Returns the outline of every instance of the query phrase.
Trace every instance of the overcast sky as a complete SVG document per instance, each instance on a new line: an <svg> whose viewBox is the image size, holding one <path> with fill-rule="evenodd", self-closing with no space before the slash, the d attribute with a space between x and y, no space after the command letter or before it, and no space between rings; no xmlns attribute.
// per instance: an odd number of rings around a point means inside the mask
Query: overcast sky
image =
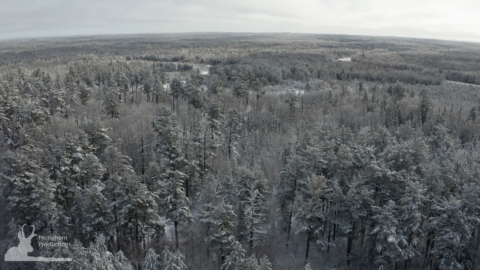
<svg viewBox="0 0 480 270"><path fill-rule="evenodd" d="M369 35L413 37L473 41L480 42L480 0L458 0L454 1L434 0L235 0L132 0L0 0L0 39L31 37L105 34L193 32L284 32Z"/></svg>

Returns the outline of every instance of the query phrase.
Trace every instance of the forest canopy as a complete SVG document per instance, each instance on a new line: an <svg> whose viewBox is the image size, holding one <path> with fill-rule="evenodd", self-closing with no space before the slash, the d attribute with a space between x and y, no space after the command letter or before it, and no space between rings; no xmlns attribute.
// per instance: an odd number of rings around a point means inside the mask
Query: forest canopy
<svg viewBox="0 0 480 270"><path fill-rule="evenodd" d="M476 115L480 108L480 44L430 40L349 36L292 34L172 34L168 35L106 36L3 41L0 45L0 221L0 254L17 245L20 229L43 236L64 236L71 244L67 247L42 248L34 239L32 256L72 258L72 262L0 262L0 269L408 269L478 269L480 265L480 153L478 144L480 125Z"/></svg>

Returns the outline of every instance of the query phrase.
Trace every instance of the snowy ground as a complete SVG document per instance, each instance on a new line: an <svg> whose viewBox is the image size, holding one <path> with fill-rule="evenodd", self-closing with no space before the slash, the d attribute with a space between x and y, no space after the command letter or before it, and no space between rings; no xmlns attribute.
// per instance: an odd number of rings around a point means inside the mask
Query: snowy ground
<svg viewBox="0 0 480 270"><path fill-rule="evenodd" d="M288 89L290 90L276 91L267 91L268 93L279 94L293 93L297 95L302 95L306 92L304 90L296 89Z"/></svg>
<svg viewBox="0 0 480 270"><path fill-rule="evenodd" d="M480 87L480 85L471 84L465 83L454 81L452 81L446 80L447 83L460 85L469 86Z"/></svg>
<svg viewBox="0 0 480 270"><path fill-rule="evenodd" d="M199 69L200 73L200 74L205 75L209 75L209 69L211 65L204 65L196 64L195 66L194 64L194 69Z"/></svg>
<svg viewBox="0 0 480 270"><path fill-rule="evenodd" d="M336 60L338 61L347 62L351 62L351 57L347 57L349 58L343 58Z"/></svg>
<svg viewBox="0 0 480 270"><path fill-rule="evenodd" d="M166 238L170 241L174 241L174 226L173 222L166 222L166 218L165 217L161 217L161 222L165 224L165 230Z"/></svg>

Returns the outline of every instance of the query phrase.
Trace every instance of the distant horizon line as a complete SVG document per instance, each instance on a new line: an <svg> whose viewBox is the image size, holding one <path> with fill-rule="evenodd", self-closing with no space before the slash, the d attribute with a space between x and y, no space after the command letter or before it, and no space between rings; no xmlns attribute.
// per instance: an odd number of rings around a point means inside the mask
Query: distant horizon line
<svg viewBox="0 0 480 270"><path fill-rule="evenodd" d="M9 38L2 39L0 36L0 43L16 41L31 41L37 39L58 39L83 38L109 36L136 36L141 35L145 36L152 35L191 35L214 34L222 34L233 35L237 34L261 35L284 35L288 34L293 35L305 35L328 36L360 37L381 38L407 39L452 42L465 43L480 44L480 40L450 39L446 39L426 37L397 36L393 35L370 35L366 34L362 35L354 34L332 33L320 33L298 32L245 32L241 31L237 32L233 31L232 32L218 31L190 31L188 32L156 32L122 33L85 34L81 34L71 35L33 36Z"/></svg>

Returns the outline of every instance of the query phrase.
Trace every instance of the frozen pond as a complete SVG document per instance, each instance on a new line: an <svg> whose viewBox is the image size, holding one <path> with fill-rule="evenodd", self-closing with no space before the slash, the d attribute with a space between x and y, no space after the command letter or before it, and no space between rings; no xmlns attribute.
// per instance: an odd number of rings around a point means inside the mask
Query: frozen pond
<svg viewBox="0 0 480 270"><path fill-rule="evenodd" d="M347 57L349 58L343 58L336 60L338 61L347 62L351 62L351 57Z"/></svg>

